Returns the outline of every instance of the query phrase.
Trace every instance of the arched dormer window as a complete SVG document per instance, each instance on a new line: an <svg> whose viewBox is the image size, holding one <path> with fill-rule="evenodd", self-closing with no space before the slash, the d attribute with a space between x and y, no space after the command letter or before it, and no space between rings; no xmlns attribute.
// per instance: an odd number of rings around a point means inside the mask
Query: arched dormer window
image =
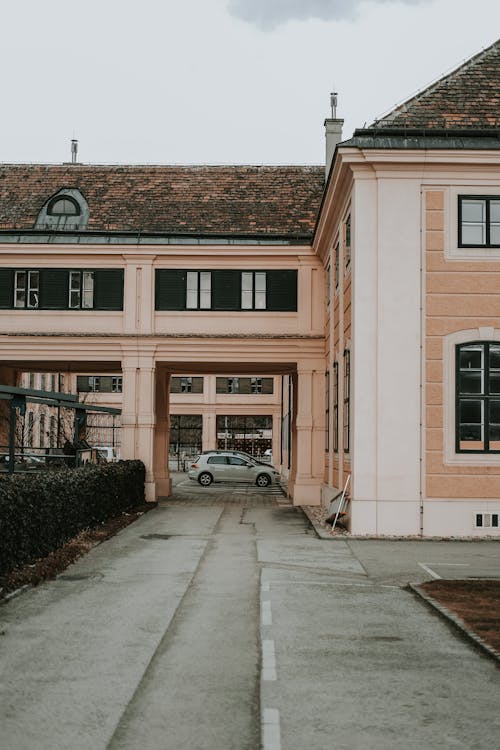
<svg viewBox="0 0 500 750"><path fill-rule="evenodd" d="M80 214L80 208L77 203L70 196L58 196L50 201L47 210L47 215L52 216L64 217L77 216Z"/></svg>
<svg viewBox="0 0 500 750"><path fill-rule="evenodd" d="M42 208L35 225L35 229L67 231L81 230L86 229L89 217L89 208L87 202L82 194L78 189L72 188L62 189L48 200Z"/></svg>

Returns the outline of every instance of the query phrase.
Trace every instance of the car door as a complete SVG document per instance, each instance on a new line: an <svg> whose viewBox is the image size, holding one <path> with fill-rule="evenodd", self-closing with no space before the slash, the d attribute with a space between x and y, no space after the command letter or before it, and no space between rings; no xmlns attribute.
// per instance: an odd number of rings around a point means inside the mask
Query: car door
<svg viewBox="0 0 500 750"><path fill-rule="evenodd" d="M207 467L216 482L224 481L228 480L230 467L227 464L227 457L223 455L211 455L207 460Z"/></svg>
<svg viewBox="0 0 500 750"><path fill-rule="evenodd" d="M231 481L240 482L255 482L255 470L253 466L249 466L249 462L237 456L230 456L228 459L229 466L228 467Z"/></svg>

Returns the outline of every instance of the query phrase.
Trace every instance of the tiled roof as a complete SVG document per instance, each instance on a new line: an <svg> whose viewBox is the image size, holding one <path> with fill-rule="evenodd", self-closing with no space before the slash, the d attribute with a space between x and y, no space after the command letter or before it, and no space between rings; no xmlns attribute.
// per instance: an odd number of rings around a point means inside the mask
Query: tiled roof
<svg viewBox="0 0 500 750"><path fill-rule="evenodd" d="M108 166L68 165L0 165L0 229L33 229L41 208L48 199L63 188L80 190L89 204L90 216L87 229L91 231L139 231L175 235L180 234L306 236L312 234L324 187L324 167L308 166Z"/></svg>
<svg viewBox="0 0 500 750"><path fill-rule="evenodd" d="M500 128L500 40L499 40L438 81L395 109L390 113L374 123L369 127L376 128L474 129L487 129Z"/></svg>

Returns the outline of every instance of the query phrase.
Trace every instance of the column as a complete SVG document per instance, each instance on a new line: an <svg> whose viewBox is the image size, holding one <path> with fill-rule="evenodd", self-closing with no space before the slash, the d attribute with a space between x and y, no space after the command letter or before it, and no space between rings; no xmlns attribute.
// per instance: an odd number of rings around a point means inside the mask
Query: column
<svg viewBox="0 0 500 750"><path fill-rule="evenodd" d="M154 434L154 453L153 458L154 478L156 486L156 495L159 497L168 497L171 493L171 481L168 464L168 457L170 424L169 405L170 383L170 374L163 370L157 370L156 374L155 389L155 404L156 426Z"/></svg>
<svg viewBox="0 0 500 750"><path fill-rule="evenodd" d="M124 358L122 363L123 383L122 434L122 458L127 459L140 459L146 466L146 484L145 489L147 501L156 501L156 490L153 466L155 422L156 374L154 361L152 357L144 355L135 355Z"/></svg>
<svg viewBox="0 0 500 750"><path fill-rule="evenodd" d="M293 434L292 455L291 489L294 505L319 505L321 501L321 490L323 478L325 427L325 417L324 364L318 362L313 370L310 365L298 366L298 371L294 379L294 389L296 402Z"/></svg>

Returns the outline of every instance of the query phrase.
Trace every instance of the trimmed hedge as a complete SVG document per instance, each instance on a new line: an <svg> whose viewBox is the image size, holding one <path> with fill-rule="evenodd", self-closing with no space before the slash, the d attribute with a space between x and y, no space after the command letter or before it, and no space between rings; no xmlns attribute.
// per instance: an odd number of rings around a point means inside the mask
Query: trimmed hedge
<svg viewBox="0 0 500 750"><path fill-rule="evenodd" d="M104 522L144 503L145 466L141 461L119 461L121 462L90 465L76 469L63 468L30 475L5 475L0 478L0 577L19 566L45 556L63 545L83 529L95 527Z"/></svg>

